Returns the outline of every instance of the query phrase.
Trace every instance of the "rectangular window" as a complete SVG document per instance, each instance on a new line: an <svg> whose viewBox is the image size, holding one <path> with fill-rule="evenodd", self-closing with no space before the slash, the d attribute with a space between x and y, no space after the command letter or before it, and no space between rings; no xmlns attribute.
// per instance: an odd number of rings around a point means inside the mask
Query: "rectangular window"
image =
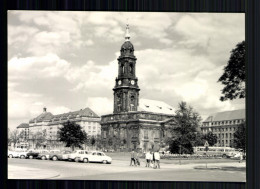
<svg viewBox="0 0 260 189"><path fill-rule="evenodd" d="M228 138L228 133L226 133L226 138Z"/></svg>

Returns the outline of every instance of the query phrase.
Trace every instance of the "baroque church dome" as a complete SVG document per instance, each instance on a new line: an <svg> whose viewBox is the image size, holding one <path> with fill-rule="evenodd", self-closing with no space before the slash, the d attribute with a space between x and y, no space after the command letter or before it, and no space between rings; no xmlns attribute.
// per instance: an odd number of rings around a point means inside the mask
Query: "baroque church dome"
<svg viewBox="0 0 260 189"><path fill-rule="evenodd" d="M128 56L132 57L134 53L134 47L132 43L130 41L129 26L127 23L126 29L125 42L122 44L120 52L121 52L121 57Z"/></svg>

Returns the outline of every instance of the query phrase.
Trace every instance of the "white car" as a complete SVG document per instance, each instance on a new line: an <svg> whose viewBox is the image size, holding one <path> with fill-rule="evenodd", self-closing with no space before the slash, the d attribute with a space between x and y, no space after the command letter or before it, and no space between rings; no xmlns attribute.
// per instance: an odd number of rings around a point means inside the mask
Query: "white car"
<svg viewBox="0 0 260 189"><path fill-rule="evenodd" d="M25 159L27 155L27 152L25 151L8 151L8 157L11 158L18 158Z"/></svg>
<svg viewBox="0 0 260 189"><path fill-rule="evenodd" d="M101 162L105 164L111 164L112 162L112 158L108 156L104 153L103 152L95 151L96 152L87 153L89 154L84 154L77 156L78 161L81 161L85 163L92 162Z"/></svg>
<svg viewBox="0 0 260 189"><path fill-rule="evenodd" d="M75 161L75 158L79 156L79 154L88 154L88 151L86 150L77 150L75 151L74 151L70 154L68 154L68 160L71 161Z"/></svg>

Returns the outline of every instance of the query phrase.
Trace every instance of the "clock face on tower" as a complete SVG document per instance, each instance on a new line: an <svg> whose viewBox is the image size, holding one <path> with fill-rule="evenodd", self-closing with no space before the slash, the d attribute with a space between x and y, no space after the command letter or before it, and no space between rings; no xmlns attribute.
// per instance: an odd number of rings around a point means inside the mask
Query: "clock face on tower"
<svg viewBox="0 0 260 189"><path fill-rule="evenodd" d="M135 83L135 81L133 80L131 80L131 84L134 85Z"/></svg>
<svg viewBox="0 0 260 189"><path fill-rule="evenodd" d="M118 82L118 85L121 85L122 81L120 79Z"/></svg>

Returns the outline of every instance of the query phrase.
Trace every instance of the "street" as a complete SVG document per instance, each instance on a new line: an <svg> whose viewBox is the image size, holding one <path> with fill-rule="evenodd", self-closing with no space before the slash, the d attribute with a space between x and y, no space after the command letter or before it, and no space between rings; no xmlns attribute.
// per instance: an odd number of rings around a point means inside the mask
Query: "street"
<svg viewBox="0 0 260 189"><path fill-rule="evenodd" d="M198 161L179 165L177 160L172 160L172 163L162 161L161 165L161 169L154 169L145 167L144 159L141 160L141 166L137 167L129 166L130 161L123 159L117 159L113 160L112 164L88 163L83 163L63 161L40 160L32 159L8 159L8 179L42 179L83 180L134 180L157 181L209 181L232 182L246 182L246 173L245 162L241 163L233 160L219 162L211 160L207 165L207 170L204 162Z"/></svg>

